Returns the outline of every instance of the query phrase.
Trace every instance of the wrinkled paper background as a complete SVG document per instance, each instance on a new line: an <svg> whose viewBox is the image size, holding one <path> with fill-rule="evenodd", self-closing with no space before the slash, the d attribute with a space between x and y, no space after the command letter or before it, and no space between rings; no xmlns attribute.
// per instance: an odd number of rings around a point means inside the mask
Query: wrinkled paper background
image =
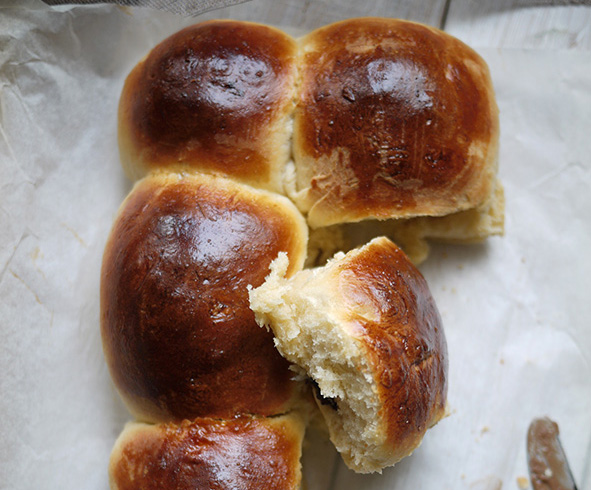
<svg viewBox="0 0 591 490"><path fill-rule="evenodd" d="M115 111L123 81L131 67L162 38L195 21L155 11L123 9L109 6L52 10L37 0L28 0L19 7L0 10L0 489L108 489L107 464L112 444L129 417L112 386L103 357L99 332L99 275L102 253L116 210L131 186L118 164ZM421 267L442 312L449 345L451 415L432 429L414 455L380 475L360 476L348 471L327 443L317 440L308 445L304 459L307 489L484 489L517 488L517 477L527 476L524 435L531 418L547 414L560 424L562 441L580 488L590 488L591 400L591 221L591 53L479 49L491 68L501 111L500 175L505 185L507 205L506 236L475 246L434 245L431 257ZM301 28L300 12L258 8L254 3L249 15L286 27ZM364 13L376 15L387 9L386 2L377 2ZM323 5L323 12L340 15Z"/></svg>

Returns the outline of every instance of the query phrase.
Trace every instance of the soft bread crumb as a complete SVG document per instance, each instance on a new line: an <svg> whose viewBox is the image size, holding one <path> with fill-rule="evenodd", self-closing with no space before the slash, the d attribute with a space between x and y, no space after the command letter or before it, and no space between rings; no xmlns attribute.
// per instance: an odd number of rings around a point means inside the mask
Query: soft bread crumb
<svg viewBox="0 0 591 490"><path fill-rule="evenodd" d="M285 279L288 261L286 254L280 253L271 265L271 272L262 286L250 291L251 307L260 326L271 326L276 336L275 342L278 349L285 358L303 368L318 385L322 398L332 400L338 407L338 415L331 407L320 405L330 431L332 441L352 468L360 472L381 471L381 463L373 461L371 454L376 453L385 442L385 436L377 415L379 408L370 369L358 343L340 320L329 295L322 293L322 286L344 257L344 253L339 253L323 268L302 271L289 280Z"/></svg>

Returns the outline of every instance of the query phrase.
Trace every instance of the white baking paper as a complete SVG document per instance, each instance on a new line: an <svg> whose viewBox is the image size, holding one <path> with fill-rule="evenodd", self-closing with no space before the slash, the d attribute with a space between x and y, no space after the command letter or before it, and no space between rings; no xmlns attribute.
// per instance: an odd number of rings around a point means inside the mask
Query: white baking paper
<svg viewBox="0 0 591 490"><path fill-rule="evenodd" d="M99 332L99 274L102 252L115 212L131 186L119 167L116 139L116 107L124 78L135 63L161 39L194 20L160 13L102 6L55 11L33 0L27 6L0 10L0 489L108 489L107 462L113 442L129 417L112 386L103 357ZM506 235L475 246L434 246L431 257L421 266L441 311L448 339L450 364L449 416L432 429L414 455L379 475L356 475L345 468L328 443L316 437L305 450L304 469L308 490L481 489L518 488L518 478L526 477L525 436L528 423L534 416L547 415L559 422L563 444L580 488L590 488L591 427L591 222L591 53L482 49L494 79L501 111L500 175L506 189L507 209ZM337 20L340 11L326 2L304 2L313 16L291 7L279 12L276 2L267 12L255 1L249 15L296 30L323 23ZM371 5L340 1L342 16L380 13L387 1Z"/></svg>

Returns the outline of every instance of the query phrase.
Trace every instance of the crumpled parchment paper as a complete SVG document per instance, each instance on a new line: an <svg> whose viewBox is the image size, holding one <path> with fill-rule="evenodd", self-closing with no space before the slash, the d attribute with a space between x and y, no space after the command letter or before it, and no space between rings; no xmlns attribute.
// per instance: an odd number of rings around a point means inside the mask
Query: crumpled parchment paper
<svg viewBox="0 0 591 490"><path fill-rule="evenodd" d="M103 248L117 208L131 187L119 166L116 139L116 109L123 80L133 65L164 37L194 21L154 11L139 11L106 6L53 11L36 0L27 0L27 6L0 10L0 318L0 489L108 489L107 464L112 444L129 417L112 386L103 357L99 332L99 274ZM591 53L480 49L490 66L501 111L500 175L506 189L507 211L506 236L473 246L437 245L421 268L440 307L448 338L450 365L449 417L432 429L414 455L380 475L362 476L348 471L327 443L318 438L307 446L304 460L307 489L489 489L516 488L516 478L525 476L525 433L530 419L545 414L559 422L563 444L580 488L590 485L589 468L591 433L591 280L591 137ZM260 21L279 22L286 28L301 29L297 17L275 5ZM334 16L338 2L324 1L327 14ZM378 15L377 6L367 12Z"/></svg>

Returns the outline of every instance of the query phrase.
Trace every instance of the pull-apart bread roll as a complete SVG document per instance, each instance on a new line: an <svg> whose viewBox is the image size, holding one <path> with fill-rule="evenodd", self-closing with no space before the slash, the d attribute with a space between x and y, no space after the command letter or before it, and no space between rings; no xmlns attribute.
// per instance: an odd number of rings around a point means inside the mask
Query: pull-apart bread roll
<svg viewBox="0 0 591 490"><path fill-rule="evenodd" d="M189 167L202 172L223 174L254 186L283 193L282 174L290 153L291 117L294 108L297 46L292 38L274 28L253 23L230 21L210 21L191 26L166 39L152 50L148 56L136 66L127 78L120 100L119 115L119 140L122 163L128 175L134 180L155 168L181 169Z"/></svg>
<svg viewBox="0 0 591 490"><path fill-rule="evenodd" d="M112 453L109 470L112 490L164 490L195 489L222 490L295 490L300 488L301 473L299 460L305 423L296 414L271 418L254 418L240 417L229 420L200 419L174 424L149 425L138 423L128 424L116 443Z"/></svg>
<svg viewBox="0 0 591 490"><path fill-rule="evenodd" d="M447 390L447 350L441 319L425 280L400 249L386 238L377 238L362 248L338 255L324 267L304 270L286 280L288 261L284 254L272 263L272 272L264 284L250 292L251 306L260 325L269 326L275 334L277 347L284 357L304 371L318 388L317 403L327 423L331 439L349 467L363 473L378 471L395 463L412 452L420 443L426 430L444 416Z"/></svg>
<svg viewBox="0 0 591 490"><path fill-rule="evenodd" d="M284 197L250 188L221 177L156 173L138 182L120 209L105 251L101 285L101 326L105 356L115 384L131 412L140 420L154 422L200 417L233 417L237 414L273 415L286 412L298 397L297 388L286 363L274 348L272 335L258 327L249 306L247 285L260 285L264 280L269 265L279 252L286 252L290 259L289 274L296 272L303 265L307 236L305 222L295 207Z"/></svg>
<svg viewBox="0 0 591 490"><path fill-rule="evenodd" d="M482 210L484 220L492 205L502 217L503 202L502 192L495 195L499 130L498 111L487 65L471 48L440 30L411 22L392 19L364 18L344 21L315 30L300 41L300 91L294 122L295 188L292 193L300 209L308 213L308 221L313 228L368 219L405 219L423 216L444 216L471 209ZM458 240L481 239L482 225L479 230L458 230ZM503 233L502 220L485 230L485 235ZM438 237L439 231L429 232L428 223L424 222L425 229L416 231L418 235Z"/></svg>

